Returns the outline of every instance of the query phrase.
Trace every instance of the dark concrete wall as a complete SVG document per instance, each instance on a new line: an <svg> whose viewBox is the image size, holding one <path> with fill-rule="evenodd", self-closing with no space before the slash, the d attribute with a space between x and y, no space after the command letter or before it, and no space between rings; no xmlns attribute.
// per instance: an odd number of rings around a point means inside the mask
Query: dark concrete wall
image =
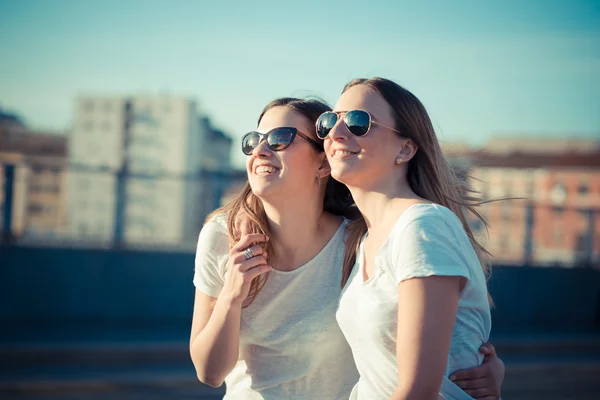
<svg viewBox="0 0 600 400"><path fill-rule="evenodd" d="M65 327L85 327L89 330L98 328L162 330L179 333L184 338L189 332L193 302L193 253L183 253L30 247L13 245L0 247L0 322L4 332L35 331ZM568 269L558 268L506 267L499 266L494 269L490 290L496 304L493 314L494 329L514 332L530 329L583 329L599 327L600 299L600 271L581 268Z"/></svg>

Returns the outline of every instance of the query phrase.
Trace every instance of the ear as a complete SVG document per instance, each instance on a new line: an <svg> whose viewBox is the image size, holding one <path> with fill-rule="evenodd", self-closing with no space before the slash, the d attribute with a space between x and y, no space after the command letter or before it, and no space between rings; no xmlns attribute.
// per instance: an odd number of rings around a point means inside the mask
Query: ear
<svg viewBox="0 0 600 400"><path fill-rule="evenodd" d="M418 147L411 139L407 139L400 149L397 155L396 159L396 163L399 164L405 163L412 159L416 153L418 149Z"/></svg>
<svg viewBox="0 0 600 400"><path fill-rule="evenodd" d="M320 164L317 170L317 176L315 176L319 179L325 178L330 176L331 172L331 168L327 159L325 155L325 153L324 152L321 156Z"/></svg>

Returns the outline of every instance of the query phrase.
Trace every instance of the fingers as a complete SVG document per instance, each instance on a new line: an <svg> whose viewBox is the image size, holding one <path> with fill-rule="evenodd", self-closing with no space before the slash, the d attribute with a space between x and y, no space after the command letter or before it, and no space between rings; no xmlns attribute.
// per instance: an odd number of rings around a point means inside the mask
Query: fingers
<svg viewBox="0 0 600 400"><path fill-rule="evenodd" d="M483 378L491 374L487 370L486 364L482 364L484 365L464 370L457 371L451 374L450 379L456 383L458 381L471 380L476 379Z"/></svg>
<svg viewBox="0 0 600 400"><path fill-rule="evenodd" d="M493 396L490 389L484 388L486 389L483 389L465 390L466 393L470 396L476 399L487 398L499 398Z"/></svg>
<svg viewBox="0 0 600 400"><path fill-rule="evenodd" d="M240 263L236 264L237 269L241 272L243 273L262 265L268 265L267 262L266 258L264 256L260 255L244 261Z"/></svg>
<svg viewBox="0 0 600 400"><path fill-rule="evenodd" d="M240 241L232 247L231 252L238 252L242 251L256 243L260 243L270 240L267 236L260 234L249 234L241 237Z"/></svg>
<svg viewBox="0 0 600 400"><path fill-rule="evenodd" d="M466 380L459 380L454 382L455 384L465 391L469 389L470 390L478 389L487 388L490 384L487 379L483 378L478 378L480 379Z"/></svg>
<svg viewBox="0 0 600 400"><path fill-rule="evenodd" d="M487 342L482 345L479 350L483 354L487 357L488 357L492 356L496 354L496 352L495 348L491 343Z"/></svg>
<svg viewBox="0 0 600 400"><path fill-rule="evenodd" d="M478 399L498 399L500 395L496 395L498 390L493 378L493 371L490 363L485 363L480 366L465 370L457 371L451 374L450 378L456 385L462 389L472 397Z"/></svg>
<svg viewBox="0 0 600 400"><path fill-rule="evenodd" d="M233 262L237 264L243 264L247 259L245 254L244 253L246 249L241 250L243 251L235 252L230 256ZM265 257L266 257L266 253L259 245L255 245L247 248L252 250L254 255L252 258L248 259L248 261L261 255Z"/></svg>
<svg viewBox="0 0 600 400"><path fill-rule="evenodd" d="M272 270L271 266L265 265L261 265L254 268L253 268L246 272L247 276L248 279L251 280L257 277L262 274L263 274Z"/></svg>

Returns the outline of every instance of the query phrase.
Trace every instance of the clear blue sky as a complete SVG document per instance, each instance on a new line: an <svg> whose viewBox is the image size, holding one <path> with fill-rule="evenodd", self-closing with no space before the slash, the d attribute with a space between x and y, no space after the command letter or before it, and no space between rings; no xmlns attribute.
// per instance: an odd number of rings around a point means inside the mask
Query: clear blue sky
<svg viewBox="0 0 600 400"><path fill-rule="evenodd" d="M0 106L23 116L31 127L61 130L68 129L72 120L74 99L80 92L122 95L165 92L196 97L202 110L235 138L236 163L242 160L236 139L254 126L262 107L274 97L317 95L334 104L344 84L353 77L381 76L391 78L414 92L426 104L442 140L481 144L491 135L569 136L600 137L600 0L488 1L484 0L430 1L227 1L134 1L0 0Z"/></svg>

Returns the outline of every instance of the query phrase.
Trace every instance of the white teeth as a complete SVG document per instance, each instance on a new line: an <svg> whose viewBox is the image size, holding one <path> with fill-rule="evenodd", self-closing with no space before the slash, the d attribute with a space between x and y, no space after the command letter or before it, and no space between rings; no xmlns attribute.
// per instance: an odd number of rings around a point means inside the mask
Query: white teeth
<svg viewBox="0 0 600 400"><path fill-rule="evenodd" d="M276 171L276 168L271 166L260 166L256 168L256 173L272 173Z"/></svg>
<svg viewBox="0 0 600 400"><path fill-rule="evenodd" d="M334 153L334 155L347 155L354 154L353 152L340 150L336 150Z"/></svg>

